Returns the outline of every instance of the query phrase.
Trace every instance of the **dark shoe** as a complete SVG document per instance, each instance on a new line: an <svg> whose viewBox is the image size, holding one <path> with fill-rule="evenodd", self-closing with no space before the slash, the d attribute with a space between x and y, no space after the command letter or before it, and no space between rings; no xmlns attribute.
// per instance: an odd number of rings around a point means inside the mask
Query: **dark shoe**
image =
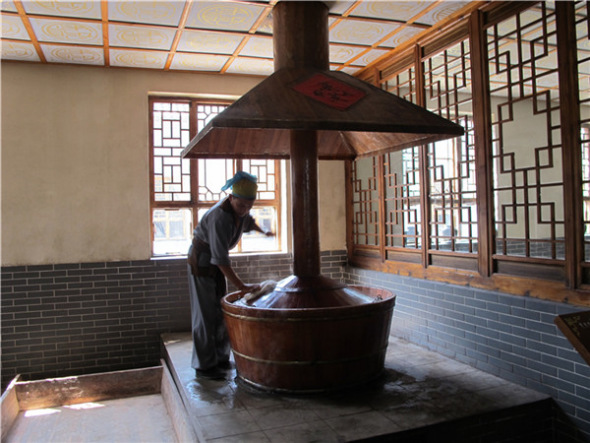
<svg viewBox="0 0 590 443"><path fill-rule="evenodd" d="M221 369L222 370L231 370L233 367L232 363L229 361L224 361L219 363L218 362L217 368Z"/></svg>
<svg viewBox="0 0 590 443"><path fill-rule="evenodd" d="M199 378L214 380L220 380L225 379L226 375L225 373L220 370L217 367L205 370L200 369L196 369L196 377Z"/></svg>

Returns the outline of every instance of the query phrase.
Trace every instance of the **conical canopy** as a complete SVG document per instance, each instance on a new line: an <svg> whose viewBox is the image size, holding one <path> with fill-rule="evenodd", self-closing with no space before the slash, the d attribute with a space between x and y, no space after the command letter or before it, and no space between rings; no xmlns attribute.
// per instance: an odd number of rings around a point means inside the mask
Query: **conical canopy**
<svg viewBox="0 0 590 443"><path fill-rule="evenodd" d="M348 159L392 151L462 135L464 131L462 127L433 113L345 73L304 67L300 68L283 68L274 73L213 119L190 143L183 152L183 156L204 158L235 157L289 158L289 130L316 130L318 134L318 155L320 159Z"/></svg>

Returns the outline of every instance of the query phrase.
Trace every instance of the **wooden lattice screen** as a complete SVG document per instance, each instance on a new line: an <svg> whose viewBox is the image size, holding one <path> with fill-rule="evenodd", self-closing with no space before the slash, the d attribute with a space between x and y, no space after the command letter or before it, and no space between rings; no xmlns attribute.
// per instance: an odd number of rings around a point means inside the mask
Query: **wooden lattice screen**
<svg viewBox="0 0 590 443"><path fill-rule="evenodd" d="M560 101L559 90L544 85L556 84L558 65L556 39L555 12L548 9L544 2L536 7L523 12L510 19L488 28L487 38L490 92L493 97L491 114L493 138L493 187L496 254L504 256L497 261L501 271L510 265L509 258L521 263L522 257L555 260L563 260L565 256L564 245L564 222L561 126L559 113Z"/></svg>
<svg viewBox="0 0 590 443"><path fill-rule="evenodd" d="M477 208L475 174L475 151L472 118L473 112L470 74L471 64L468 40L464 40L427 58L423 62L425 97L425 102L427 109L464 126L465 136L429 145L427 151L428 189L430 248L439 251L452 251L464 253L477 253ZM433 264L438 261L433 257Z"/></svg>
<svg viewBox="0 0 590 443"><path fill-rule="evenodd" d="M188 160L183 160L180 156L184 147L190 140L190 103L184 102L157 102L153 104L152 119L152 154L153 162L154 200L164 202L190 201L191 197L190 178L190 164Z"/></svg>
<svg viewBox="0 0 590 443"><path fill-rule="evenodd" d="M228 194L220 189L239 169L258 176L258 190L256 204L252 211L260 226L276 233L281 229L280 161L263 159L182 159L181 153L192 137L205 127L209 121L225 109L228 104L193 99L155 98L150 99L151 107L150 119L151 129L151 179L152 237L166 247L180 249L172 252L186 252L187 247L184 243L191 240L192 230L204 212ZM246 235L245 240L237 246L239 251L273 251L279 248L279 237L265 238L250 238ZM153 241L153 253L157 255L161 253Z"/></svg>
<svg viewBox="0 0 590 443"><path fill-rule="evenodd" d="M520 293L538 293L550 298L586 300L590 282L590 80L589 8L587 2L492 2L439 32L419 38L413 47L404 47L360 77L465 127L465 136L353 162L350 169L351 198L349 232L349 258L354 264L470 284L476 279L478 285Z"/></svg>
<svg viewBox="0 0 590 443"><path fill-rule="evenodd" d="M576 30L576 48L578 72L585 74L578 76L578 87L581 128L580 135L581 157L580 166L582 172L581 176L582 196L583 200L582 213L583 224L582 228L584 241L583 247L580 253L581 257L582 279L585 283L590 283L590 110L590 83L587 78L590 73L590 4L584 1L576 3L576 20L575 24Z"/></svg>
<svg viewBox="0 0 590 443"><path fill-rule="evenodd" d="M396 257L394 248L402 247L417 253L422 245L423 217L420 202L420 188L421 184L420 167L420 156L421 150L417 147L386 154L383 159L384 178L385 241L386 254L390 258ZM416 104L418 99L417 94L416 73L414 67L410 66L395 73L384 85L386 90ZM420 261L420 256L409 252L405 254L407 260L414 261Z"/></svg>

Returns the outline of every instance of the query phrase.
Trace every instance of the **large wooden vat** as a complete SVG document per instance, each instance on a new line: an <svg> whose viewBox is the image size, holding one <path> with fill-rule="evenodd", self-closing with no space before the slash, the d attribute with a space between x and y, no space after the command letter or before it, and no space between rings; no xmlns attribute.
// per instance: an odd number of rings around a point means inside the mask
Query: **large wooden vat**
<svg viewBox="0 0 590 443"><path fill-rule="evenodd" d="M328 290L344 293L344 298L353 291L359 293L368 298L366 302L344 306L305 308L270 308L248 305L238 301L239 293L228 294L222 301L222 305L236 364L238 379L248 384L268 391L302 393L331 391L365 383L380 376L383 369L395 298L391 292L381 289L351 286ZM356 300L360 297L349 297ZM342 299L338 294L335 298Z"/></svg>

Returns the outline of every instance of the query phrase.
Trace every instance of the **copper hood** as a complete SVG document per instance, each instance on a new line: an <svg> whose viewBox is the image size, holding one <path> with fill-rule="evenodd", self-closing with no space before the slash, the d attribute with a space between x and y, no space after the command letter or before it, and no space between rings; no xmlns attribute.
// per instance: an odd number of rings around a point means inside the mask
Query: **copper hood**
<svg viewBox="0 0 590 443"><path fill-rule="evenodd" d="M294 279L288 279L276 288L298 295L273 302L284 308L301 307L298 299L304 297L305 290L310 290L327 303L347 304L342 298L330 296L326 293L343 287L340 283L331 281L320 275L320 259L318 195L318 159L352 159L391 151L461 135L464 131L462 127L413 104L343 73L329 71L329 47L328 8L323 1L280 1L273 7L273 36L275 73L213 119L185 148L182 156L204 158L229 157L289 158L291 169L293 261ZM311 288L325 288L321 295Z"/></svg>
<svg viewBox="0 0 590 443"><path fill-rule="evenodd" d="M197 158L245 157L252 158L290 158L289 130L314 130L318 135L318 159L350 159L393 151L463 135L463 127L343 72L329 71L328 8L323 2L284 2L278 2L273 11L273 20L275 72L213 119L189 144L182 153L185 158ZM283 3L302 3L297 6L283 6ZM280 8L289 8L289 13L281 13Z"/></svg>

